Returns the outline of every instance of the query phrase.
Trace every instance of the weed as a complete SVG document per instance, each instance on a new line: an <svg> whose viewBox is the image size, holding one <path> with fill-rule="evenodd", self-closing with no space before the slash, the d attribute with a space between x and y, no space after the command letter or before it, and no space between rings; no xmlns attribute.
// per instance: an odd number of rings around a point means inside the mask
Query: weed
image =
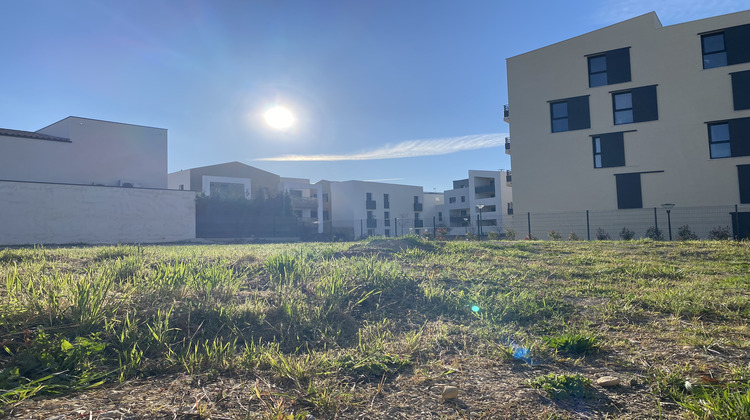
<svg viewBox="0 0 750 420"><path fill-rule="evenodd" d="M622 227L624 228L621 230L619 235L621 240L630 240L634 239L635 235L635 232L631 230L626 227Z"/></svg>
<svg viewBox="0 0 750 420"><path fill-rule="evenodd" d="M609 240L611 239L610 236L603 228L599 227L596 231L596 239L599 240Z"/></svg>
<svg viewBox="0 0 750 420"><path fill-rule="evenodd" d="M699 239L697 235L693 232L690 229L688 224L678 227L677 234L677 239L682 241L689 240L697 240Z"/></svg>
<svg viewBox="0 0 750 420"><path fill-rule="evenodd" d="M568 332L563 334L555 336L547 337L545 339L546 344L553 349L573 354L580 354L593 352L599 349L597 337L588 334Z"/></svg>
<svg viewBox="0 0 750 420"><path fill-rule="evenodd" d="M559 375L551 373L546 375L540 376L530 381L530 385L535 388L542 389L547 392L551 399L556 400L571 398L588 398L592 396L592 392L590 389L590 379L584 377L579 374L572 375L568 374L563 374Z"/></svg>
<svg viewBox="0 0 750 420"><path fill-rule="evenodd" d="M652 226L648 228L647 228L646 232L645 237L655 241L660 241L664 240L663 232L659 229L656 227Z"/></svg>
<svg viewBox="0 0 750 420"><path fill-rule="evenodd" d="M732 238L732 233L730 227L726 226L722 227L715 227L710 230L708 235L708 239L713 240L728 240Z"/></svg>

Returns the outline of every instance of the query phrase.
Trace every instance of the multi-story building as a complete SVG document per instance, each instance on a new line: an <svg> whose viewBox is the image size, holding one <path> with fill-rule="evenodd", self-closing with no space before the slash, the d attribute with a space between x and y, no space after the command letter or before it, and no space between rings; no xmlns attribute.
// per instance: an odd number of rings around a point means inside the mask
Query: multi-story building
<svg viewBox="0 0 750 420"><path fill-rule="evenodd" d="M444 192L445 198L444 210L448 215L447 225L450 229L449 235L462 235L470 232L479 234L481 225L481 234L486 235L490 232L502 233L504 228L510 224L508 220L513 214L510 172L505 170L493 171L469 170L467 179L453 181L453 189Z"/></svg>
<svg viewBox="0 0 750 420"><path fill-rule="evenodd" d="M400 236L410 233L419 234L430 225L424 221L423 187L363 181L330 182L331 200L331 212L333 231L345 237L362 237L375 235L392 236Z"/></svg>
<svg viewBox="0 0 750 420"><path fill-rule="evenodd" d="M280 176L239 162L238 161L187 169L168 174L168 189L189 190L202 193L207 196L218 195L237 197L244 197L248 199L260 197L266 198L277 194L281 180Z"/></svg>
<svg viewBox="0 0 750 420"><path fill-rule="evenodd" d="M289 194L292 208L292 214L298 218L303 223L314 226L318 233L324 233L324 224L319 222L323 212L323 203L322 199L323 193L323 188L321 184L311 184L309 179L297 178L291 178L281 177L279 185L279 193Z"/></svg>
<svg viewBox="0 0 750 420"><path fill-rule="evenodd" d="M535 213L609 211L625 214L641 209L678 206L674 209L750 203L750 10L664 27L653 12L589 33L507 59L509 105L505 110L506 121L510 123L510 148L514 179L514 203L517 221ZM728 210L714 225L742 224L750 227L750 212L741 210L730 217Z"/></svg>

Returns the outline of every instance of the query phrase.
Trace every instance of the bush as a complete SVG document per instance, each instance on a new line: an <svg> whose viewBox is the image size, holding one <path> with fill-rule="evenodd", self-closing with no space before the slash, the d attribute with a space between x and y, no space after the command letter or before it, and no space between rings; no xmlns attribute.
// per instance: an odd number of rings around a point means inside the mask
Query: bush
<svg viewBox="0 0 750 420"><path fill-rule="evenodd" d="M488 235L487 234L489 240L499 240L500 238L500 233L492 231L493 232L489 232Z"/></svg>
<svg viewBox="0 0 750 420"><path fill-rule="evenodd" d="M470 241L475 240L477 240L477 235L474 233L470 231L465 234L465 236L466 240Z"/></svg>
<svg viewBox="0 0 750 420"><path fill-rule="evenodd" d="M548 236L550 240L554 241L558 241L562 240L562 235L553 230L552 230L548 232Z"/></svg>
<svg viewBox="0 0 750 420"><path fill-rule="evenodd" d="M610 236L603 228L599 227L598 229L597 227L596 236L597 240L609 240L611 239Z"/></svg>
<svg viewBox="0 0 750 420"><path fill-rule="evenodd" d="M621 240L630 240L634 239L635 235L635 232L625 227L624 226L619 235Z"/></svg>
<svg viewBox="0 0 750 420"><path fill-rule="evenodd" d="M511 241L516 239L516 232L512 229L506 229L505 234L505 239L507 240L511 240Z"/></svg>
<svg viewBox="0 0 750 420"><path fill-rule="evenodd" d="M546 390L552 400L558 400L570 398L588 398L592 396L592 392L590 389L591 380L579 374L571 375L566 374L558 375L550 372L549 374L537 377L529 383L534 388Z"/></svg>
<svg viewBox="0 0 750 420"><path fill-rule="evenodd" d="M729 226L721 227L722 226L711 229L708 234L708 239L713 240L728 240L732 238L732 233Z"/></svg>
<svg viewBox="0 0 750 420"><path fill-rule="evenodd" d="M699 239L697 235L693 232L690 229L688 224L681 226L678 228L677 239L682 241L687 240L697 240Z"/></svg>
<svg viewBox="0 0 750 420"><path fill-rule="evenodd" d="M646 231L646 232L645 236L650 239L660 241L665 239L661 230L653 226L650 226Z"/></svg>
<svg viewBox="0 0 750 420"><path fill-rule="evenodd" d="M571 241L579 241L582 239L573 231L571 231L568 237L568 240Z"/></svg>

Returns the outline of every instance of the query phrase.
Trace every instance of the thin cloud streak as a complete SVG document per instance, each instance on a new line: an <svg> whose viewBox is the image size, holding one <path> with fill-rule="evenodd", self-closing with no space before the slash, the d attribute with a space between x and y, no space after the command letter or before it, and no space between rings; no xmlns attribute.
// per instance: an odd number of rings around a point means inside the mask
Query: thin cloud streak
<svg viewBox="0 0 750 420"><path fill-rule="evenodd" d="M286 155L254 159L258 161L347 161L390 159L442 155L465 151L503 146L507 133L496 133L494 134L471 135L449 138L405 141L394 145L388 144L382 147L369 151L364 151L347 154Z"/></svg>

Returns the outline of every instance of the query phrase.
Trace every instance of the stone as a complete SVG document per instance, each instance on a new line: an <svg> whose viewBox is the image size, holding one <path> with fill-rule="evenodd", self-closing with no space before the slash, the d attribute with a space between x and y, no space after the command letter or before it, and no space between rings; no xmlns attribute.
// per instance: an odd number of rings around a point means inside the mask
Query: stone
<svg viewBox="0 0 750 420"><path fill-rule="evenodd" d="M603 387L614 387L620 385L620 379L616 377L612 376L602 376L596 380L596 384Z"/></svg>
<svg viewBox="0 0 750 420"><path fill-rule="evenodd" d="M441 395L444 400L454 399L458 397L459 391L460 390L456 387L452 386L444 386Z"/></svg>

